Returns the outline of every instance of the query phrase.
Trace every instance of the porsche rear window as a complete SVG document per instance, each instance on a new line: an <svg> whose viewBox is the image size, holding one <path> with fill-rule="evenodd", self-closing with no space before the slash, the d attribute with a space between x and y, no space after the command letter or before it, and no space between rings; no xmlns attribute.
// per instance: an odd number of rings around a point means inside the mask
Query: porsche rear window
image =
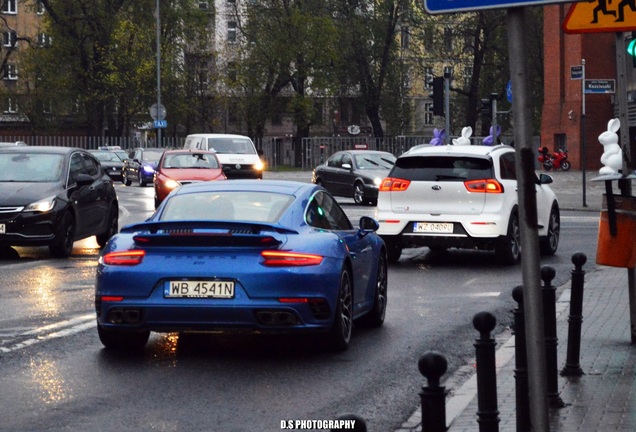
<svg viewBox="0 0 636 432"><path fill-rule="evenodd" d="M414 181L461 181L491 178L493 175L492 163L490 159L484 158L448 156L423 156L419 157L403 157L398 159L389 176Z"/></svg>
<svg viewBox="0 0 636 432"><path fill-rule="evenodd" d="M160 215L160 220L165 221L198 220L250 221L273 223L277 221L294 199L294 196L278 193L254 191L203 191L194 193L180 194L169 197L163 211Z"/></svg>

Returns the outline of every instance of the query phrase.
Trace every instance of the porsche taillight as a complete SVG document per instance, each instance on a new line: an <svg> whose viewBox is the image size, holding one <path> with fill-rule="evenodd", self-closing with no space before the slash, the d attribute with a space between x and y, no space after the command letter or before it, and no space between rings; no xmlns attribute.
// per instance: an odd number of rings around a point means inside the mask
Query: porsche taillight
<svg viewBox="0 0 636 432"><path fill-rule="evenodd" d="M102 258L102 262L107 265L132 266L138 265L142 262L145 255L145 250L129 250L127 251L121 251L106 253Z"/></svg>
<svg viewBox="0 0 636 432"><path fill-rule="evenodd" d="M411 182L410 180L395 178L388 177L383 180L379 187L379 192L399 192L407 190Z"/></svg>
<svg viewBox="0 0 636 432"><path fill-rule="evenodd" d="M315 254L311 254L283 251L278 251L266 250L261 252L261 255L264 259L263 265L274 267L295 266L309 266L318 265L323 261L323 256Z"/></svg>
<svg viewBox="0 0 636 432"><path fill-rule="evenodd" d="M504 192L504 188L502 184L498 181L494 179L481 179L479 180L473 180L464 182L465 187L469 192L478 193L492 193L499 194Z"/></svg>

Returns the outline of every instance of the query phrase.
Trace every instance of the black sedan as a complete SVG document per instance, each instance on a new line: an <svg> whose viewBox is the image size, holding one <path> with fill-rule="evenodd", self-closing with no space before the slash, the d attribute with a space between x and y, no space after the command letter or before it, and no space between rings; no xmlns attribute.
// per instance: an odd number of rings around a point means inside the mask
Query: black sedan
<svg viewBox="0 0 636 432"><path fill-rule="evenodd" d="M0 148L0 252L6 252L13 246L48 246L52 255L56 257L67 257L71 254L74 241L95 235L98 244L103 247L110 237L118 232L118 201L112 181L102 170L98 161L88 152L79 148L25 146L21 147Z"/></svg>
<svg viewBox="0 0 636 432"><path fill-rule="evenodd" d="M357 204L366 204L377 205L378 187L394 165L396 159L394 155L388 152L368 150L346 150L337 152L330 156L325 163L316 167L313 171L312 182L316 184L321 185L334 195L348 197L352 197Z"/></svg>
<svg viewBox="0 0 636 432"><path fill-rule="evenodd" d="M96 159L98 159L102 167L108 176L112 179L118 181L122 181L122 174L124 163L122 159L116 152L107 150L88 150Z"/></svg>

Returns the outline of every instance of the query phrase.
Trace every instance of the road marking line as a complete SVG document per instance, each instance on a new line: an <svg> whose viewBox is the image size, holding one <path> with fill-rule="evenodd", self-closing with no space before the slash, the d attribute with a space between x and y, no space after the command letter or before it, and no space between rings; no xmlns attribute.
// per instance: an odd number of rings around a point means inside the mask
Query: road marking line
<svg viewBox="0 0 636 432"><path fill-rule="evenodd" d="M69 336L87 330L96 326L94 314L86 314L64 321L41 327L22 334L21 336L28 335L38 335L37 337L28 339L10 346L0 346L0 353L7 353L19 350L42 342L57 338ZM61 330L42 335L48 331L61 329Z"/></svg>

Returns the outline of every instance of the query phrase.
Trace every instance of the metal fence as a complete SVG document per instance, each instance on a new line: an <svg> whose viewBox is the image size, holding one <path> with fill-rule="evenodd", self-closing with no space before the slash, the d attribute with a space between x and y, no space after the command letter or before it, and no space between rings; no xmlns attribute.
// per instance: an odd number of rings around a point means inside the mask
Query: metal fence
<svg viewBox="0 0 636 432"><path fill-rule="evenodd" d="M41 146L74 147L86 149L96 149L101 146L120 146L122 149L126 150L141 146L150 147L182 148L186 138L163 137L158 145L154 142L143 142L138 139L129 137L107 137L73 136L60 136L6 135L0 137L0 142L14 142L21 141L30 145Z"/></svg>
<svg viewBox="0 0 636 432"><path fill-rule="evenodd" d="M300 150L301 154L297 156L292 137L268 137L256 140L255 144L261 156L269 170L277 170L282 167L291 167L309 170L322 163L332 154L338 151L348 149L362 149L386 151L398 156L416 145L429 143L433 136L397 136L380 138L370 137L312 137L302 138ZM158 145L153 141L143 142L136 138L122 137L53 136L15 136L0 136L0 142L7 142L23 141L30 145L44 146L42 145L77 147L87 149L96 149L101 146L119 146L125 150L142 146L147 147L182 148L186 137L163 137ZM471 137L472 145L481 144L483 137ZM534 137L534 147L538 148L540 141L539 137ZM511 141L511 137L501 137L505 144Z"/></svg>

